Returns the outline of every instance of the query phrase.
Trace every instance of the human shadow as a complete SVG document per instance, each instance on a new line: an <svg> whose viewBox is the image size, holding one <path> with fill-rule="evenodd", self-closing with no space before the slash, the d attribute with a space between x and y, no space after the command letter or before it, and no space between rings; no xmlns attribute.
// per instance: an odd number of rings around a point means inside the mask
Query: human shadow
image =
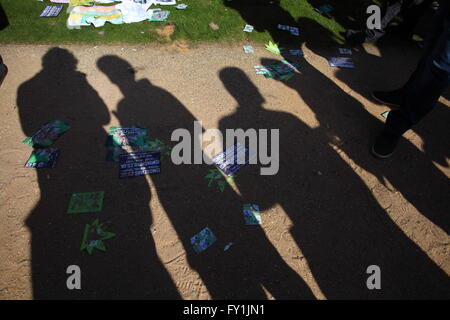
<svg viewBox="0 0 450 320"><path fill-rule="evenodd" d="M160 202L183 246L190 267L197 272L213 299L266 299L265 288L277 299L314 299L311 291L299 275L288 266L268 239L259 225L249 226L245 225L242 210L243 203L250 203L254 199L241 198L228 185L222 193L214 185L210 188L205 177L213 167L205 164L173 164L170 158L166 157L162 161L161 174L151 176ZM172 133L178 129L185 129L192 139L187 143L194 151L194 144L200 139L194 131L195 116L172 94L153 84L147 79L136 79L132 66L126 61L116 56L105 56L98 60L98 66L123 93L124 99L119 102L116 115L122 125L131 125L137 122L149 128L151 140L157 138L170 145ZM218 239L211 247L200 253L194 251L189 239L208 226ZM235 244L225 252L224 248L230 242ZM182 267L174 267L181 273L186 272ZM193 286L186 281L183 285Z"/></svg>
<svg viewBox="0 0 450 320"><path fill-rule="evenodd" d="M222 0L225 6L238 12L246 23L253 26L255 31L260 32L268 32L275 43L278 43L280 47L285 46L286 49L289 47L297 49L299 44L299 37L292 34L288 31L278 29L279 24L285 25L298 28L296 20L291 14L280 5L280 0L246 0L234 1ZM284 50L281 55L284 55L288 51Z"/></svg>
<svg viewBox="0 0 450 320"><path fill-rule="evenodd" d="M304 256L319 287L328 299L372 299L449 298L449 277L423 253L390 219L355 170L343 158L343 153L337 147L354 156L355 152L369 156L364 150L368 129L381 126L361 111L362 107L347 94L335 88L335 84L306 62L300 68L301 73L288 81L287 85L295 89L317 117L320 126L312 128L290 113L272 110L263 106L264 100L256 87L239 68L225 68L219 74L225 87L238 103L237 111L220 120L220 131L231 128L254 129L279 129L279 172L272 176L260 176L257 167L243 179L236 178L242 197L258 203L265 209L279 203L293 223L291 233ZM381 267L382 290L369 290L365 283L369 276L365 271L371 264ZM262 60L263 65L271 64L275 61ZM338 129L345 130L345 136ZM352 148L352 152L348 151L348 145Z"/></svg>
<svg viewBox="0 0 450 320"><path fill-rule="evenodd" d="M404 137L393 158L385 162L376 161L366 154L374 138L382 129L382 117L374 117L355 99L346 93L332 81L306 61L301 61L299 70L303 76L285 84L298 92L300 96L316 115L321 123L333 124L335 135L344 141L347 155L360 166L377 177L379 181L388 180L419 212L448 233L450 229L450 224L446 214L449 202L445 201L450 185L447 177L431 161L436 161L442 165L447 166L445 158L448 153L445 149L447 143L440 138L448 135L444 119L448 117L448 108L440 104L419 124L411 129L422 138L425 147L423 153ZM396 48L381 47L382 52L382 58L372 55L355 53L353 57L357 68L353 70L337 69L334 75L351 89L367 99L371 99L370 92L376 90L397 89L403 84L414 69L421 54L420 50L411 46ZM317 99L313 91L304 91L305 84L309 87L316 83L327 98L327 103L321 104ZM307 43L307 47L316 54L323 56L329 55L329 50L313 43ZM350 126L334 118L335 112L339 110L342 115L355 121ZM398 60L399 53L395 50L401 50L405 52L402 61ZM326 35L326 31L316 24L316 30ZM301 79L307 79L312 75L310 84L303 81L299 83ZM301 24L314 24L314 21L302 21ZM356 139L358 143L347 143ZM429 133L431 125L434 133ZM388 108L380 109L380 113Z"/></svg>
<svg viewBox="0 0 450 320"><path fill-rule="evenodd" d="M9 22L6 14L1 4L0 5L0 31L4 29L9 26Z"/></svg>
<svg viewBox="0 0 450 320"><path fill-rule="evenodd" d="M40 199L24 221L31 232L31 254L33 297L37 299L140 299L144 298L163 299L177 299L179 295L170 277L159 260L149 228L152 223L152 215L149 209L150 189L145 179L119 180L117 164L105 162L106 149L104 147L107 135L103 127L110 122L110 114L105 104L86 79L86 75L77 70L77 60L69 50L53 47L42 58L42 70L19 86L17 97L18 110L23 131L26 136L30 136L44 124L53 119L58 119L70 125L70 130L60 137L54 145L62 151L54 169L37 169L36 173L40 191ZM92 256L80 249L85 225L98 218L102 222L107 223L106 230L116 233L116 237L105 241L106 252L94 250ZM66 214L72 193L105 191L103 210L98 213ZM65 270L71 265L78 265L81 270L81 290L69 290L65 282L70 275Z"/></svg>

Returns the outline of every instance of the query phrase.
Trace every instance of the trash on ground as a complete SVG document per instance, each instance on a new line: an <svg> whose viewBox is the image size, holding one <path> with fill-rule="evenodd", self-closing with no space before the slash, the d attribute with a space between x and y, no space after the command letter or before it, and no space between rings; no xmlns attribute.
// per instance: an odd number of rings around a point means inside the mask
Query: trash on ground
<svg viewBox="0 0 450 320"><path fill-rule="evenodd" d="M107 152L106 161L119 162L119 158L121 154L124 154L134 152L161 151L161 158L164 156L170 156L171 152L171 147L167 145L162 141L158 139L153 140L155 141L146 140L143 145L129 146L107 146Z"/></svg>
<svg viewBox="0 0 450 320"><path fill-rule="evenodd" d="M262 66L254 66L256 74L265 74L269 72L270 71L266 68L268 67Z"/></svg>
<svg viewBox="0 0 450 320"><path fill-rule="evenodd" d="M155 0L155 4L164 5L174 5L176 4L176 0Z"/></svg>
<svg viewBox="0 0 450 320"><path fill-rule="evenodd" d="M40 15L40 17L57 17L60 13L63 7L63 5L47 5L43 10Z"/></svg>
<svg viewBox="0 0 450 320"><path fill-rule="evenodd" d="M316 11L320 13L321 14L325 14L329 13L334 10L333 6L328 4L326 4L314 9Z"/></svg>
<svg viewBox="0 0 450 320"><path fill-rule="evenodd" d="M59 120L54 120L47 123L40 129L31 136L22 141L24 143L30 146L35 147L47 147L54 143L57 139L59 137L65 132L70 129L70 126Z"/></svg>
<svg viewBox="0 0 450 320"><path fill-rule="evenodd" d="M209 27L213 30L218 30L219 28L220 27L216 24L212 22L210 24L209 22Z"/></svg>
<svg viewBox="0 0 450 320"><path fill-rule="evenodd" d="M339 48L340 55L341 54L348 55L352 55L352 50L347 48Z"/></svg>
<svg viewBox="0 0 450 320"><path fill-rule="evenodd" d="M102 251L107 251L103 241L110 239L116 236L116 233L109 232L104 230L104 223L99 223L99 219L95 219L91 224L86 224L81 245L80 251L86 250L90 254L92 254L94 249L95 248Z"/></svg>
<svg viewBox="0 0 450 320"><path fill-rule="evenodd" d="M150 13L149 21L160 21L158 22L166 21L170 13L170 11L166 10L156 9L155 9L147 11Z"/></svg>
<svg viewBox="0 0 450 320"><path fill-rule="evenodd" d="M119 158L120 166L119 177L122 178L139 176L146 175L159 174L161 170L160 161L161 153L158 151L154 152L133 152L124 154L120 154Z"/></svg>
<svg viewBox="0 0 450 320"><path fill-rule="evenodd" d="M79 29L83 26L89 26L92 24L96 27L101 27L107 22L114 24L124 24L122 12L114 6L95 6L91 7L79 6L74 7L70 7L68 11L69 15L67 22L67 27L70 29Z"/></svg>
<svg viewBox="0 0 450 320"><path fill-rule="evenodd" d="M356 68L351 58L345 57L330 57L328 60L330 66L332 67L347 68L352 69Z"/></svg>
<svg viewBox="0 0 450 320"><path fill-rule="evenodd" d="M213 244L217 239L216 237L211 230L207 227L201 231L197 234L193 236L190 240L193 247L196 252L199 253L205 250Z"/></svg>
<svg viewBox="0 0 450 320"><path fill-rule="evenodd" d="M262 74L267 78L274 78L279 80L283 80L285 81L289 79L294 75L294 71L298 69L298 64L292 63L287 60L283 60L279 62L268 66L255 66L255 72Z"/></svg>
<svg viewBox="0 0 450 320"><path fill-rule="evenodd" d="M209 169L209 173L205 176L205 179L209 179L208 187L211 187L215 181L220 191L223 192L227 183L229 184L233 183L233 178L235 177L229 177L224 174L221 170L217 169Z"/></svg>
<svg viewBox="0 0 450 320"><path fill-rule="evenodd" d="M279 24L278 24L277 28L281 30L289 30L290 26Z"/></svg>
<svg viewBox="0 0 450 320"><path fill-rule="evenodd" d="M260 214L259 206L255 204L244 204L243 209L244 217L246 226L247 225L258 225L262 223L261 217Z"/></svg>
<svg viewBox="0 0 450 320"><path fill-rule="evenodd" d="M54 168L56 164L56 161L59 155L60 151L55 148L40 148L32 151L31 155L23 167L28 168Z"/></svg>
<svg viewBox="0 0 450 320"><path fill-rule="evenodd" d="M148 150L146 151L157 151L161 152L162 157L163 155L170 156L172 148L159 139L156 139L152 141L150 140L147 142L148 146Z"/></svg>
<svg viewBox="0 0 450 320"><path fill-rule="evenodd" d="M289 54L290 54L294 56L304 56L304 54L302 50L296 49L291 49L289 50Z"/></svg>
<svg viewBox="0 0 450 320"><path fill-rule="evenodd" d="M181 10L183 10L187 8L189 6L185 4L180 4L176 6L176 9Z"/></svg>
<svg viewBox="0 0 450 320"><path fill-rule="evenodd" d="M226 251L231 248L232 245L234 245L234 243L230 242L224 247L224 251Z"/></svg>
<svg viewBox="0 0 450 320"><path fill-rule="evenodd" d="M253 47L248 45L249 46L243 46L243 49L246 54L250 54L254 53L254 51Z"/></svg>
<svg viewBox="0 0 450 320"><path fill-rule="evenodd" d="M281 50L278 46L278 44L274 43L273 44L270 40L269 43L265 45L265 49L275 54L280 54L281 52Z"/></svg>
<svg viewBox="0 0 450 320"><path fill-rule="evenodd" d="M238 170L249 163L253 154L250 153L250 150L240 143L238 142L232 146L225 150L225 151L218 154L212 158L212 161L218 169L220 169L223 173L229 177L233 176Z"/></svg>
<svg viewBox="0 0 450 320"><path fill-rule="evenodd" d="M134 1L123 1L116 5L115 8L121 11L122 17L124 23L134 23L143 21L149 19L151 12L146 12L152 4L152 2L141 3Z"/></svg>
<svg viewBox="0 0 450 320"><path fill-rule="evenodd" d="M295 36L299 36L299 28L297 27L289 27L291 28L289 30L291 34Z"/></svg>
<svg viewBox="0 0 450 320"><path fill-rule="evenodd" d="M386 119L387 119L388 115L389 115L389 111L384 111L386 112L381 113L381 116Z"/></svg>
<svg viewBox="0 0 450 320"><path fill-rule="evenodd" d="M145 144L147 137L147 133L148 131L146 127L125 127L111 126L108 131L108 137L106 145L109 146L142 146Z"/></svg>
<svg viewBox="0 0 450 320"><path fill-rule="evenodd" d="M67 213L71 214L76 213L86 213L99 212L102 210L103 204L104 195L104 191L97 192L93 192L77 193L72 194L67 212Z"/></svg>
<svg viewBox="0 0 450 320"><path fill-rule="evenodd" d="M89 1L79 0L71 0L68 11L69 15L66 26L70 29L78 29L82 26L88 26L92 24L96 27L101 27L107 22L114 24L132 23L144 21L166 21L171 11L156 9L148 10L151 5L156 4L172 5L177 3L174 1L163 1L159 0L155 1L140 0L130 1L123 1L113 5L108 6L94 5L100 3L114 3L114 0Z"/></svg>
<svg viewBox="0 0 450 320"><path fill-rule="evenodd" d="M249 33L253 31L254 29L255 28L251 25L248 25L248 24L244 27L243 31L245 32L249 32Z"/></svg>

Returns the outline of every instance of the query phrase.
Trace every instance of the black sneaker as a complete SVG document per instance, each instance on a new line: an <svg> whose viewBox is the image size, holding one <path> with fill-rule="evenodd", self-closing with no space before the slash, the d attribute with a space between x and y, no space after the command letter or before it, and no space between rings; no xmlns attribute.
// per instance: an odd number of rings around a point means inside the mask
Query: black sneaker
<svg viewBox="0 0 450 320"><path fill-rule="evenodd" d="M384 132L379 136L377 137L371 151L374 156L380 159L385 159L390 157L393 153L396 147L400 137Z"/></svg>
<svg viewBox="0 0 450 320"><path fill-rule="evenodd" d="M395 90L389 92L377 91L372 92L371 95L374 99L380 103L384 104L388 106L396 107L400 107L400 106L402 102L402 97L401 90Z"/></svg>

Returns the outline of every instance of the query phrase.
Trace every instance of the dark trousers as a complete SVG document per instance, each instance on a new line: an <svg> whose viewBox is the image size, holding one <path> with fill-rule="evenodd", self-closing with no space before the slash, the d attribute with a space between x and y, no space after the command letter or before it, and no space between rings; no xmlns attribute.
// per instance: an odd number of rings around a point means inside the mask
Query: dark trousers
<svg viewBox="0 0 450 320"><path fill-rule="evenodd" d="M389 112L385 127L385 132L392 135L400 136L414 125L418 123L425 115L429 113L436 104L439 98L448 86L450 78L450 5L447 3L441 7L434 19L434 24L426 41L425 48L421 59L417 67L405 85L400 90L402 97L402 102L399 110Z"/></svg>
<svg viewBox="0 0 450 320"><path fill-rule="evenodd" d="M449 73L439 68L434 65L432 57L428 56L423 58L415 71L402 89L403 101L399 110L389 112L385 127L385 132L399 136L411 128L413 125L418 123L425 115L429 113L436 104L439 98L447 87L449 83Z"/></svg>

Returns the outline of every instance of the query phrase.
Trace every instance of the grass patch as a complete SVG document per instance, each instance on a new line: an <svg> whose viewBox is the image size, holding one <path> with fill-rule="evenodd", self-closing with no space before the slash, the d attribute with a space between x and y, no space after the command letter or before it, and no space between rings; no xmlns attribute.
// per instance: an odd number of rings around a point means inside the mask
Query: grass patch
<svg viewBox="0 0 450 320"><path fill-rule="evenodd" d="M186 40L191 43L202 42L266 42L270 40L279 41L283 36L276 28L278 23L290 25L299 25L301 37L292 40L303 41L303 25L309 24L318 37L324 36L320 29L325 30L328 36L338 42L343 40L339 33L352 26L362 27L365 21L365 8L374 1L368 0L325 0L321 1L307 0L280 0L279 6L276 0L271 5L269 0L185 0L189 7L185 10L178 10L173 6L158 6L171 12L167 21L176 25L176 30L171 40ZM161 38L154 30L163 26L165 22L152 22L148 21L130 24L112 25L108 23L103 27L97 28L93 26L83 27L79 30L70 30L65 26L68 16L66 12L68 5L64 5L63 10L57 18L40 18L39 14L46 5L53 4L47 0L40 2L36 0L2 0L2 4L10 25L0 32L0 43L53 44L67 44L71 43L86 44L141 44L155 42L161 42ZM328 3L336 8L330 15L325 16L316 12L313 8ZM251 33L246 33L242 30L246 23L254 25L256 30ZM212 22L219 26L219 30L212 30L208 25Z"/></svg>

